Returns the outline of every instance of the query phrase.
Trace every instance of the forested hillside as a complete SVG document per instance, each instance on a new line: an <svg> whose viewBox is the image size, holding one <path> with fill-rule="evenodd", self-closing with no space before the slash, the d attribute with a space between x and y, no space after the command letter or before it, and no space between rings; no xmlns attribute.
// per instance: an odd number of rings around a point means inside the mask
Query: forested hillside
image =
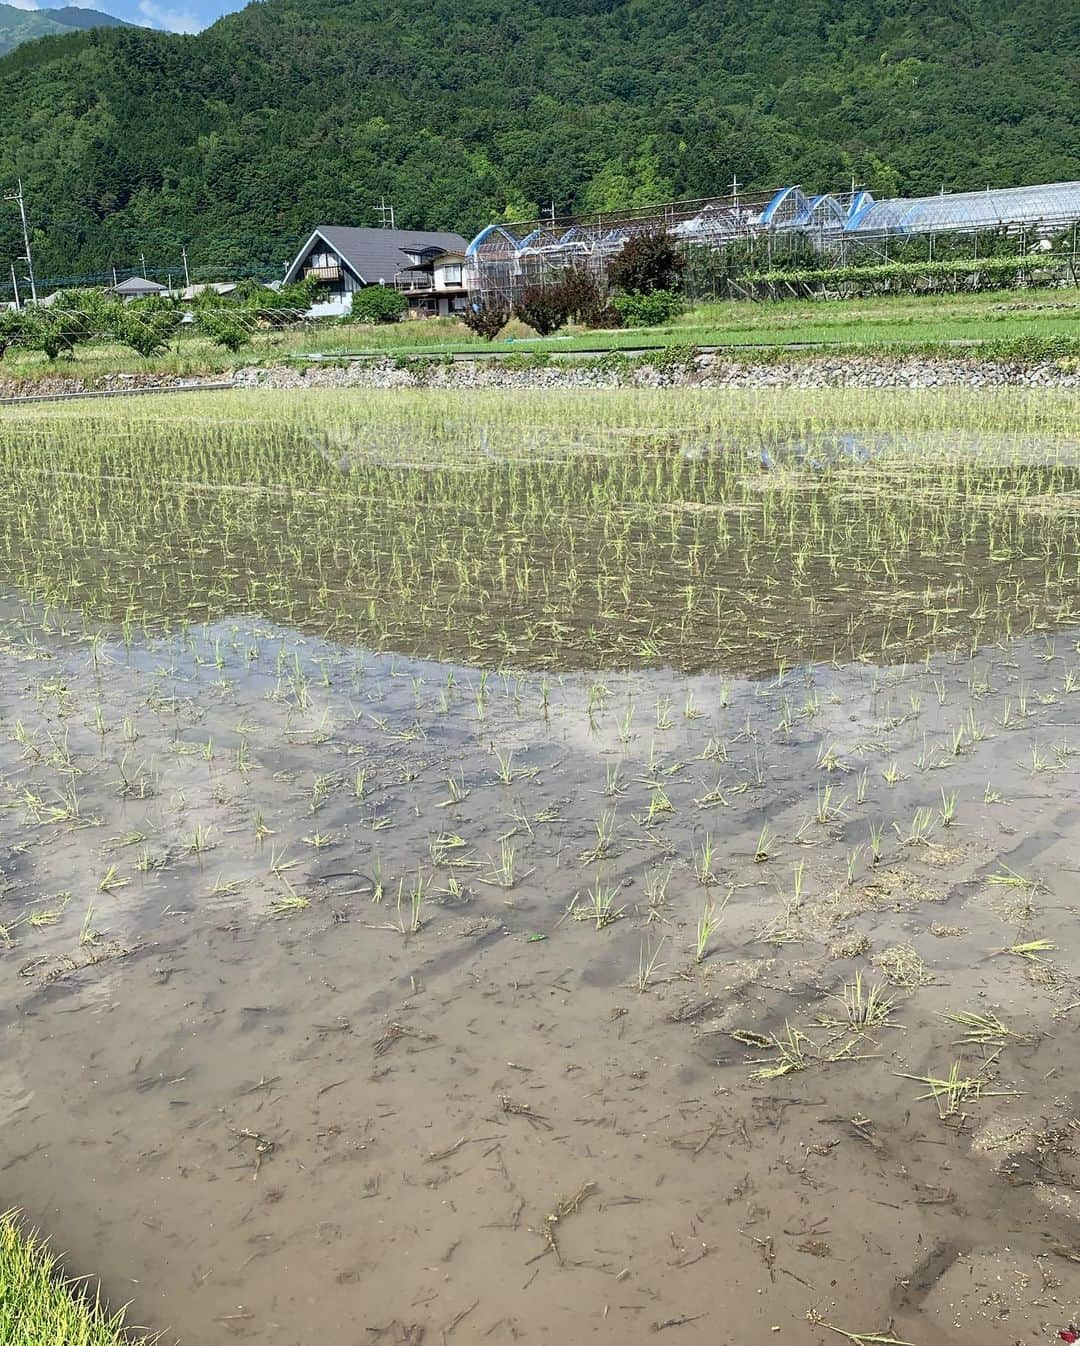
<svg viewBox="0 0 1080 1346"><path fill-rule="evenodd" d="M28 10L0 2L0 56L24 42L46 36L91 28L122 25L124 21L97 10L73 6Z"/></svg>
<svg viewBox="0 0 1080 1346"><path fill-rule="evenodd" d="M111 263L177 266L185 242L194 265L280 265L315 222L375 224L374 204L384 195L394 203L398 225L472 230L502 214L595 209L724 191L733 178L759 188L795 180L819 188L842 188L854 178L881 194L1080 177L1080 8L1043 0L833 0L435 0L262 0L190 38L125 27L51 38L20 47L0 62L0 183L23 177L34 226L39 272L53 274L100 271ZM0 220L0 271L14 250L13 220Z"/></svg>

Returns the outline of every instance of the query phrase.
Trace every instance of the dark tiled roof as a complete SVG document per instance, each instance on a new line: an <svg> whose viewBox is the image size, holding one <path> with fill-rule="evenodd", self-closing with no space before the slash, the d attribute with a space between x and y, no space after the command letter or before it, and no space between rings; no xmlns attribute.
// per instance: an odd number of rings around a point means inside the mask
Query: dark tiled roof
<svg viewBox="0 0 1080 1346"><path fill-rule="evenodd" d="M373 228L356 228L336 226L323 226L316 229L292 265L286 278L289 282L297 277L314 240L322 239L342 258L355 275L366 283L392 282L397 274L413 265L408 253L428 250L438 253L449 251L465 252L466 240L456 233Z"/></svg>

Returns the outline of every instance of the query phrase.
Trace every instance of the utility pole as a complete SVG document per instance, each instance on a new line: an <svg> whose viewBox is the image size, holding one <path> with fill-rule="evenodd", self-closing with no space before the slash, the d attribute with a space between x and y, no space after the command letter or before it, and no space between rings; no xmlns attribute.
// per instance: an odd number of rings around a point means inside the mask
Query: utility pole
<svg viewBox="0 0 1080 1346"><path fill-rule="evenodd" d="M16 310L21 309L21 305L15 268L13 261L10 266L12 283L14 292L14 297Z"/></svg>
<svg viewBox="0 0 1080 1346"><path fill-rule="evenodd" d="M185 282L185 288L190 288L190 280L186 245L181 248L183 262Z"/></svg>
<svg viewBox="0 0 1080 1346"><path fill-rule="evenodd" d="M146 268L145 255L141 250L140 254L141 274L143 278L147 278L146 273Z"/></svg>
<svg viewBox="0 0 1080 1346"><path fill-rule="evenodd" d="M21 220L25 251L25 259L27 263L32 300L36 305L37 299L36 284L31 253L31 249L23 189L21 179L19 178L17 192L5 194L4 200L10 202L16 202L19 208Z"/></svg>
<svg viewBox="0 0 1080 1346"><path fill-rule="evenodd" d="M379 205L376 209L380 219L380 227L384 229L395 229L394 209L392 203L388 204L384 195L380 201Z"/></svg>

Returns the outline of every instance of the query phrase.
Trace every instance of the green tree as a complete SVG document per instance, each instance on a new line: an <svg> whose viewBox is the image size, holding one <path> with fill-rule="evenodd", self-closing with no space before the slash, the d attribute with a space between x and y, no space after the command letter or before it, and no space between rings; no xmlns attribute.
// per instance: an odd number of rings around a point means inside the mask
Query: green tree
<svg viewBox="0 0 1080 1346"><path fill-rule="evenodd" d="M408 300L404 294L387 286L373 285L354 293L351 311L353 318L366 323L384 324L399 321L408 311Z"/></svg>
<svg viewBox="0 0 1080 1346"><path fill-rule="evenodd" d="M108 318L107 330L116 341L131 348L144 357L150 357L164 350L177 330L182 316L178 307L169 301L149 298L144 300L116 304Z"/></svg>
<svg viewBox="0 0 1080 1346"><path fill-rule="evenodd" d="M234 354L250 342L251 333L241 314L223 307L215 308L198 308L195 313L195 326L197 331Z"/></svg>

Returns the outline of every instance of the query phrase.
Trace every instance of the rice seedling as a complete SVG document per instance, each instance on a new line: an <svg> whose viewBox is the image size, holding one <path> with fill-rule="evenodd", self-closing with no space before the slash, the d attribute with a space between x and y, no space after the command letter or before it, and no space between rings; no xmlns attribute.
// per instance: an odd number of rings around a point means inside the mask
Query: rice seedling
<svg viewBox="0 0 1080 1346"><path fill-rule="evenodd" d="M645 826L651 826L660 815L674 812L673 806L664 787L655 781L652 786L647 813L641 820Z"/></svg>
<svg viewBox="0 0 1080 1346"><path fill-rule="evenodd" d="M1017 889L1027 889L1034 892L1039 888L1041 881L1024 876L1006 865L1002 865L998 870L987 876L986 883L996 886Z"/></svg>
<svg viewBox="0 0 1080 1346"><path fill-rule="evenodd" d="M607 858L610 854L615 834L615 808L610 808L603 811L594 826L596 834L596 843L579 857L584 864L595 863Z"/></svg>
<svg viewBox="0 0 1080 1346"><path fill-rule="evenodd" d="M786 1021L783 1034L769 1034L769 1042L775 1054L772 1060L757 1066L750 1072L750 1080L758 1082L768 1082L804 1070L810 1063L809 1053L817 1053L817 1046L806 1034Z"/></svg>
<svg viewBox="0 0 1080 1346"><path fill-rule="evenodd" d="M845 807L845 796L834 801L835 791L833 785L828 784L816 791L816 804L814 816L819 825L825 826L839 819L843 814Z"/></svg>
<svg viewBox="0 0 1080 1346"><path fill-rule="evenodd" d="M830 773L837 771L844 772L850 771L850 767L845 764L839 756L835 746L831 744L819 750L817 761L818 768Z"/></svg>
<svg viewBox="0 0 1080 1346"><path fill-rule="evenodd" d="M696 704L693 689L687 695L684 706L683 715L685 720L691 721L705 717L705 712L699 709Z"/></svg>
<svg viewBox="0 0 1080 1346"><path fill-rule="evenodd" d="M770 857L769 847L772 841L772 833L767 824L763 824L755 846L754 859L756 863L765 863Z"/></svg>
<svg viewBox="0 0 1080 1346"><path fill-rule="evenodd" d="M640 946L638 970L636 984L639 993L643 993L648 990L656 975L665 965L659 962L660 957L666 937L664 935L655 946L651 946L643 939Z"/></svg>
<svg viewBox="0 0 1080 1346"><path fill-rule="evenodd" d="M466 787L463 768L456 777L452 776L447 778L447 784L449 792L449 798L441 802L439 807L448 807L458 805L464 802L470 796L470 790Z"/></svg>
<svg viewBox="0 0 1080 1346"><path fill-rule="evenodd" d="M711 834L706 834L700 850L695 850L695 874L700 884L707 887L716 883L717 879L713 871L713 866L716 852Z"/></svg>
<svg viewBox="0 0 1080 1346"><path fill-rule="evenodd" d="M976 1102L984 1096L1010 1096L1015 1091L987 1090L985 1074L964 1075L962 1061L956 1059L943 1076L901 1074L899 1078L906 1078L928 1086L928 1092L919 1096L920 1101L932 1099L936 1105L942 1121L959 1116L966 1105Z"/></svg>
<svg viewBox="0 0 1080 1346"><path fill-rule="evenodd" d="M1017 942L1001 951L1033 963L1045 964L1049 961L1043 955L1056 950L1056 945L1043 937L1029 941Z"/></svg>
<svg viewBox="0 0 1080 1346"><path fill-rule="evenodd" d="M943 1013L941 1017L963 1029L963 1036L957 1039L956 1045L978 1045L997 1050L1005 1046L1009 1041L1022 1042L1031 1039L1008 1028L998 1016L992 1012L957 1011L950 1013Z"/></svg>
<svg viewBox="0 0 1080 1346"><path fill-rule="evenodd" d="M285 894L272 900L268 908L268 914L273 918L277 919L292 915L299 911L309 908L311 904L310 899L294 891L290 891Z"/></svg>
<svg viewBox="0 0 1080 1346"><path fill-rule="evenodd" d="M186 844L186 848L189 853L202 856L207 850L212 849L211 832L210 826L197 825L194 829Z"/></svg>
<svg viewBox="0 0 1080 1346"><path fill-rule="evenodd" d="M117 866L110 865L98 884L98 891L102 893L107 894L130 884L130 878L121 876Z"/></svg>
<svg viewBox="0 0 1080 1346"><path fill-rule="evenodd" d="M90 903L87 908L80 927L79 942L80 947L94 944L101 939L101 933L94 928L95 910L94 904Z"/></svg>
<svg viewBox="0 0 1080 1346"><path fill-rule="evenodd" d="M428 883L418 869L415 881L406 895L403 879L399 881L396 903L397 921L397 928L403 935L418 934L424 924L423 911L428 895Z"/></svg>
<svg viewBox="0 0 1080 1346"><path fill-rule="evenodd" d="M296 867L300 862L288 857L286 848L279 849L272 846L269 870L277 877L282 878L287 871Z"/></svg>
<svg viewBox="0 0 1080 1346"><path fill-rule="evenodd" d="M926 844L932 832L934 824L934 815L932 809L921 805L916 811L906 832L902 831L899 825L892 824L902 846L914 846L922 844Z"/></svg>
<svg viewBox="0 0 1080 1346"><path fill-rule="evenodd" d="M615 906L621 886L606 883L600 875L595 882L586 889L586 901L579 903L580 893L570 906L575 919L593 921L596 930L600 930L620 919L625 911L625 906Z"/></svg>
<svg viewBox="0 0 1080 1346"><path fill-rule="evenodd" d="M658 867L645 872L644 885L646 899L648 904L650 921L658 919L667 901L667 889L672 873L671 867L665 870Z"/></svg>
<svg viewBox="0 0 1080 1346"><path fill-rule="evenodd" d="M851 981L845 984L840 995L832 997L838 1000L844 1011L844 1017L840 1022L856 1033L888 1024L895 1004L895 997L887 994L885 986L880 983L867 985L860 970ZM826 1023L834 1024L837 1020L827 1020Z"/></svg>
<svg viewBox="0 0 1080 1346"><path fill-rule="evenodd" d="M517 858L517 849L509 838L503 838L500 844L499 858L489 857L489 873L480 881L509 890L513 889L517 883L530 874L532 869L523 873L518 867Z"/></svg>
<svg viewBox="0 0 1080 1346"><path fill-rule="evenodd" d="M733 890L729 889L721 903L717 904L711 898L707 898L696 926L695 951L695 962L699 964L705 960L711 940L719 926L722 914L730 899Z"/></svg>

